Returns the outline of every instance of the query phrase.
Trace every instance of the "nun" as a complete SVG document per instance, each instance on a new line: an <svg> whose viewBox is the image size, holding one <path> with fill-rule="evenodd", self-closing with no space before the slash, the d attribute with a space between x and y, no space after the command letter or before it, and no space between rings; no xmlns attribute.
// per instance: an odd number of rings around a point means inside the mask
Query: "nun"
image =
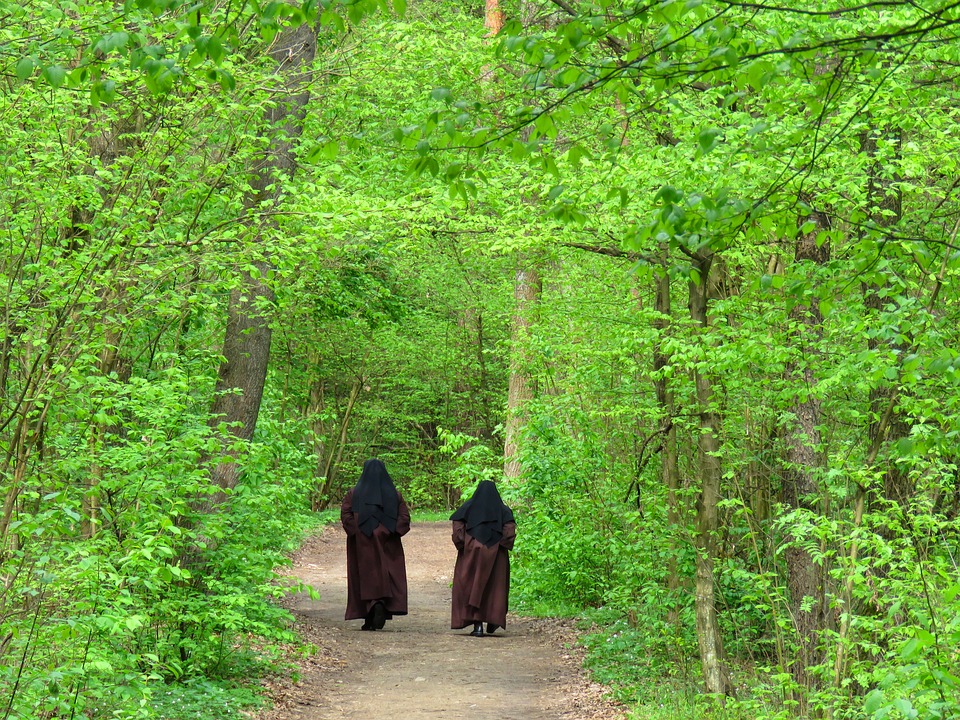
<svg viewBox="0 0 960 720"><path fill-rule="evenodd" d="M487 623L486 634L492 634L499 628L505 627L508 604L510 573L508 552L514 547L516 528L513 511L503 503L495 484L491 481L482 481L471 498L452 515L452 539L458 553L454 571L452 596L451 629L459 629L472 625L471 636L484 637L483 623Z"/></svg>
<svg viewBox="0 0 960 720"><path fill-rule="evenodd" d="M355 487L346 493L341 505L341 523L347 535L346 551L347 559L347 602L345 620L363 619L362 631L382 630L386 621L397 615L406 615L408 610L405 559L400 538L410 530L410 512L402 496L395 486L383 462L375 457L365 461L360 478Z"/></svg>

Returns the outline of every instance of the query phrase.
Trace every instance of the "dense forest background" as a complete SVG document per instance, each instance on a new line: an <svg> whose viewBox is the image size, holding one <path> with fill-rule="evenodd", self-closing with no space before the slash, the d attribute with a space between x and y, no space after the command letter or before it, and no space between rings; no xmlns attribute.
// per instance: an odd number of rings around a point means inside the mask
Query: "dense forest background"
<svg viewBox="0 0 960 720"><path fill-rule="evenodd" d="M432 0L336 3L0 0L0 498L0 699L4 718L232 718L293 637L273 569L353 482L365 457L382 457L415 510L449 509L480 478L498 479L521 524L512 592L523 611L582 616L591 667L643 718L960 718L958 279L960 256L959 6L942 0L768 4L727 0L527 0L483 7Z"/></svg>

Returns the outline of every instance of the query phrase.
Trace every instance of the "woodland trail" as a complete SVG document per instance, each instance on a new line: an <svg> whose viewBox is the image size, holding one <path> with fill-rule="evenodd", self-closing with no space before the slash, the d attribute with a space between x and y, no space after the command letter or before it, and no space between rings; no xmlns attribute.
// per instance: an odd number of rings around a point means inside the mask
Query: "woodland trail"
<svg viewBox="0 0 960 720"><path fill-rule="evenodd" d="M320 591L319 601L300 593L290 603L302 635L317 646L316 654L302 660L300 682L273 686L276 708L258 716L259 720L319 720L392 716L407 718L469 718L473 720L611 720L623 717L622 709L602 697L603 688L590 682L580 668L580 658L571 647L574 635L568 624L557 621L508 617L508 627L493 636L474 638L466 630L449 630L450 584L455 557L448 523L416 523L404 540L409 590L409 615L389 621L382 632L360 632L360 621L343 621L346 591L345 540L341 529L331 527L308 541L297 555L291 573Z"/></svg>

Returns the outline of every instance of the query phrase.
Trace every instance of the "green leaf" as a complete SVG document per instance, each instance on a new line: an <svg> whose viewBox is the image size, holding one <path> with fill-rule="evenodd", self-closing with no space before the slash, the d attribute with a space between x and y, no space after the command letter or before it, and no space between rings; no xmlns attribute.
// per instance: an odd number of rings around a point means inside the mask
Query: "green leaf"
<svg viewBox="0 0 960 720"><path fill-rule="evenodd" d="M359 24L365 15L363 7L358 3L355 2L347 6L347 14L350 21L355 24Z"/></svg>
<svg viewBox="0 0 960 720"><path fill-rule="evenodd" d="M896 446L897 452L900 457L905 457L911 455L913 452L915 447L915 443L913 439L907 436L906 438L902 438L897 441Z"/></svg>
<svg viewBox="0 0 960 720"><path fill-rule="evenodd" d="M71 88L78 88L82 85L85 84L89 76L89 68L85 66L81 66L76 68L68 73L67 78L67 86Z"/></svg>
<svg viewBox="0 0 960 720"><path fill-rule="evenodd" d="M66 79L67 73L66 69L58 65L53 65L44 68L41 74L42 76L52 87L57 88L61 87Z"/></svg>
<svg viewBox="0 0 960 720"><path fill-rule="evenodd" d="M553 118L549 113L542 113L535 118L534 125L538 133L544 136L553 139L559 134Z"/></svg>
<svg viewBox="0 0 960 720"><path fill-rule="evenodd" d="M900 651L900 656L902 660L908 661L914 659L919 654L920 648L920 643L916 638L912 638L904 644Z"/></svg>
<svg viewBox="0 0 960 720"><path fill-rule="evenodd" d="M340 151L340 144L335 140L330 140L322 146L322 157L327 160L330 161L336 160Z"/></svg>
<svg viewBox="0 0 960 720"><path fill-rule="evenodd" d="M669 185L663 185L655 196L655 200L665 204L674 204L683 199L683 192Z"/></svg>
<svg viewBox="0 0 960 720"><path fill-rule="evenodd" d="M215 36L211 36L207 45L207 54L210 59L216 63L218 63L224 57L224 49L221 40Z"/></svg>
<svg viewBox="0 0 960 720"><path fill-rule="evenodd" d="M36 66L35 60L31 57L24 57L16 64L15 73L18 79L23 80L27 79L33 72Z"/></svg>
<svg viewBox="0 0 960 720"><path fill-rule="evenodd" d="M874 713L882 707L885 701L884 693L880 690L875 689L867 695L864 705L864 710L870 714Z"/></svg>
<svg viewBox="0 0 960 720"><path fill-rule="evenodd" d="M747 71L748 80L751 86L757 91L761 90L767 83L770 75L771 65L765 61L756 61L751 63Z"/></svg>
<svg viewBox="0 0 960 720"><path fill-rule="evenodd" d="M567 151L567 159L573 167L579 167L583 158L590 158L590 152L585 148L579 144L575 144Z"/></svg>
<svg viewBox="0 0 960 720"><path fill-rule="evenodd" d="M236 81L232 74L227 70L219 67L218 72L219 83L222 89L226 91L234 91L236 88Z"/></svg>
<svg viewBox="0 0 960 720"><path fill-rule="evenodd" d="M114 80L107 80L95 84L99 89L98 94L101 100L106 103L109 104L114 102L116 97L116 86Z"/></svg>
<svg viewBox="0 0 960 720"><path fill-rule="evenodd" d="M105 54L124 48L129 41L130 37L127 32L120 31L108 34L101 38L96 45L96 49Z"/></svg>
<svg viewBox="0 0 960 720"><path fill-rule="evenodd" d="M906 718L916 718L918 714L916 710L913 707L911 702L905 698L897 698L892 702L893 707L901 713Z"/></svg>
<svg viewBox="0 0 960 720"><path fill-rule="evenodd" d="M700 149L703 154L707 154L717 146L722 140L722 131L717 128L706 128L699 133L698 142Z"/></svg>
<svg viewBox="0 0 960 720"><path fill-rule="evenodd" d="M405 15L407 8L407 4L406 0L392 0L392 3L395 13L401 16Z"/></svg>

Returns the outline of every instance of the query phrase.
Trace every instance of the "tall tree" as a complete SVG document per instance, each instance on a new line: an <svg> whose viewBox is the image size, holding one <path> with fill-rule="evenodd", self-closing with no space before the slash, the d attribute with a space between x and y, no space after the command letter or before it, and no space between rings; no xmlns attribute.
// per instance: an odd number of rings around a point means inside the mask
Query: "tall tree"
<svg viewBox="0 0 960 720"><path fill-rule="evenodd" d="M666 490L668 532L670 539L670 554L668 560L668 587L675 591L680 585L677 560L677 549L674 539L678 531L681 516L679 501L680 477L678 459L675 396L666 370L672 360L666 350L668 332L672 318L671 299L671 280L669 270L669 246L664 242L661 247L661 264L655 276L655 307L657 314L654 324L656 340L653 357L654 381L656 396L661 418L659 430L662 434L660 479ZM670 610L670 619L676 622L677 614L674 608Z"/></svg>
<svg viewBox="0 0 960 720"><path fill-rule="evenodd" d="M795 358L786 367L786 377L796 389L793 404L786 414L786 425L783 430L784 446L784 465L781 475L781 500L787 508L818 516L824 511L817 475L824 467L821 446L821 403L817 382L823 319L817 296L814 291L806 300L797 302L789 311ZM809 669L824 659L819 653L820 638L827 619L825 580L826 568L809 549L811 538L794 535L785 551L791 614L796 631L799 651L791 664L791 673L799 686L809 688L813 681ZM800 216L793 260L802 273L813 274L830 260L830 244L825 234L830 225L826 213L813 209L809 216ZM797 520L798 527L806 526L805 520ZM799 699L804 704L806 695Z"/></svg>
<svg viewBox="0 0 960 720"><path fill-rule="evenodd" d="M271 271L269 233L275 225L271 218L281 194L284 180L292 176L296 168L295 148L302 131L302 123L310 96L311 67L317 51L317 31L307 23L280 31L267 54L275 62L279 84L276 95L264 116L266 150L254 169L249 191L244 200L250 223L249 229L259 247L259 256L241 274L240 284L231 294L216 395L211 411L213 424L225 423L231 437L242 440L252 440L256 426L270 357L272 308L275 297L268 279ZM214 482L224 490L233 489L238 479L237 463L227 460L218 463L213 471ZM223 494L213 497L213 502L223 501Z"/></svg>
<svg viewBox="0 0 960 720"><path fill-rule="evenodd" d="M702 363L698 363L694 370L698 414L700 418L698 440L700 471L700 491L697 503L696 560L696 628L705 688L709 694L732 695L733 687L725 664L722 637L717 614L715 569L714 564L717 555L722 475L720 434L721 420L709 370L701 368ZM716 256L713 250L707 248L689 252L693 272L689 284L689 311L691 320L705 337L709 322L710 276Z"/></svg>
<svg viewBox="0 0 960 720"><path fill-rule="evenodd" d="M534 265L517 269L515 277L515 307L512 326L510 372L504 447L504 474L509 483L515 481L521 476L521 467L518 452L519 439L526 422L526 405L535 397L537 385L536 377L531 368L530 345L530 331L535 318L542 288L540 276Z"/></svg>

